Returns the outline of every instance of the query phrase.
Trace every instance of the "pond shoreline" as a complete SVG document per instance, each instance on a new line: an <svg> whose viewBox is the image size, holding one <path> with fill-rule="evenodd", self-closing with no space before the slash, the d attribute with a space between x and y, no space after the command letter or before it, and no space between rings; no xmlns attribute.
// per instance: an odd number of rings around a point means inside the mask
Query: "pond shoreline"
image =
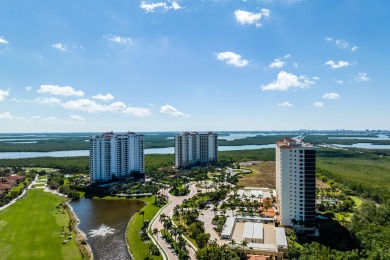
<svg viewBox="0 0 390 260"><path fill-rule="evenodd" d="M83 259L93 260L94 259L90 245L88 244L86 235L83 231L78 228L79 223L81 222L74 211L72 206L68 203L70 201L68 201L66 210L72 223L72 227L74 231L75 229L76 235L76 243Z"/></svg>

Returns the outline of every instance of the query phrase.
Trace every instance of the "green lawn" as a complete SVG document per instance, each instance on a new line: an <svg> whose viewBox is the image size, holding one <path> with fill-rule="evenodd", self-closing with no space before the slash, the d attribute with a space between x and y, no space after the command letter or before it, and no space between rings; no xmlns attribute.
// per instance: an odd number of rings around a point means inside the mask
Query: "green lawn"
<svg viewBox="0 0 390 260"><path fill-rule="evenodd" d="M134 257L135 260L145 259L148 255L149 248L148 247L148 243L144 243L140 238L139 233L139 229L140 231L143 221L143 219L151 221L157 213L160 209L160 208L154 205L154 196L146 198L142 198L138 199L147 203L147 205L141 209L145 212L144 216L138 213L134 214L128 226L126 234L127 241L130 247L131 253ZM162 259L162 256L151 256L151 259Z"/></svg>
<svg viewBox="0 0 390 260"><path fill-rule="evenodd" d="M60 228L64 226L67 227L69 223L69 218L67 213L61 213L62 211L55 208L65 199L56 195L38 190L29 190L26 197L0 212L0 259L81 259L81 255L74 240L76 234L72 234L74 239L63 245L64 238L60 238Z"/></svg>
<svg viewBox="0 0 390 260"><path fill-rule="evenodd" d="M38 176L38 180L36 181L44 181L49 177L46 175L40 175L42 176Z"/></svg>
<svg viewBox="0 0 390 260"><path fill-rule="evenodd" d="M355 196L348 196L355 202L354 207L355 208L359 208L361 205L363 201L359 198Z"/></svg>
<svg viewBox="0 0 390 260"><path fill-rule="evenodd" d="M352 218L353 213L344 212L342 213L334 213L336 219L339 221L345 220L346 221L351 221L351 216Z"/></svg>
<svg viewBox="0 0 390 260"><path fill-rule="evenodd" d="M11 191L19 192L22 188L23 190L24 184L22 181L21 184L20 182L17 186L13 187Z"/></svg>
<svg viewBox="0 0 390 260"><path fill-rule="evenodd" d="M50 168L34 167L25 167L26 171L34 170L38 172L43 171L50 172L54 170L54 168Z"/></svg>

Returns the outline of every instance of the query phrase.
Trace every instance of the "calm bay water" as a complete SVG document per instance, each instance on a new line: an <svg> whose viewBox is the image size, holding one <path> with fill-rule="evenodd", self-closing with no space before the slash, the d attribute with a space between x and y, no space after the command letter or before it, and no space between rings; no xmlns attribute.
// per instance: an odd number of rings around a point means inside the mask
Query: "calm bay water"
<svg viewBox="0 0 390 260"><path fill-rule="evenodd" d="M370 149L390 149L390 145L380 145L368 143L358 143L350 145L333 144L331 145L343 148L353 148Z"/></svg>
<svg viewBox="0 0 390 260"><path fill-rule="evenodd" d="M69 202L70 205L80 221L78 228L86 234L88 243L91 247L93 253L94 259L98 260L125 259L131 259L127 248L125 236L127 225L130 219L138 210L142 208L144 204L142 201L130 200L101 200L81 199L79 200ZM114 230L113 234L99 235L93 237L88 233L92 230L98 229L103 223Z"/></svg>
<svg viewBox="0 0 390 260"><path fill-rule="evenodd" d="M43 152L0 152L0 159L14 159L26 158L49 157L68 157L89 156L89 150L71 150L69 151L65 151ZM276 146L273 144L269 144L265 145L254 145L232 146L219 146L218 149L220 151L247 150L261 149L268 148L273 148ZM174 147L168 147L164 148L149 148L144 150L144 154L174 154Z"/></svg>

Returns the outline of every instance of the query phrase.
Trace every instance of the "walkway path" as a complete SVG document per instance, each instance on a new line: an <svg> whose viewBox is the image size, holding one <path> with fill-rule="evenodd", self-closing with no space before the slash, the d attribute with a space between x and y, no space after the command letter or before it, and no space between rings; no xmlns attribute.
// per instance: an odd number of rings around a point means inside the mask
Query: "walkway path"
<svg viewBox="0 0 390 260"><path fill-rule="evenodd" d="M188 195L178 197L168 194L168 199L171 203L169 204L162 210L160 212L156 217L154 222L153 222L151 227L152 229L157 228L160 232L160 230L164 229L163 225L159 220L160 215L164 213L166 215L170 217L172 217L173 213L173 209L176 205L180 205L183 201L184 200L192 197L196 195L197 191L197 190L194 183L189 186L190 192ZM177 255L173 253L175 252L170 248L170 246L165 240L161 238L161 234L159 233L157 240L158 243L164 251L169 259L178 259ZM190 247L188 247L189 251L189 255L191 259L196 259L195 256L195 251Z"/></svg>

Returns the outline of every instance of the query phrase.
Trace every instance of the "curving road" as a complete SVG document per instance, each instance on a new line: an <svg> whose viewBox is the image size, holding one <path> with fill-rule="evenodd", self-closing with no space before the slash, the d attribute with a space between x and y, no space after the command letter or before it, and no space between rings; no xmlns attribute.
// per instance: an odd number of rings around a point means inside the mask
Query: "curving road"
<svg viewBox="0 0 390 260"><path fill-rule="evenodd" d="M155 227L159 230L164 229L163 225L159 220L160 215L164 213L166 215L170 217L172 217L173 213L173 209L176 205L180 205L183 201L185 199L191 198L197 194L197 190L194 183L189 186L190 192L188 195L184 196L173 196L169 194L168 195L168 199L171 203L168 205L162 210L160 212L155 218L151 225L152 231ZM177 255L174 252L166 241L161 238L161 234L159 233L157 240L158 243L164 251L168 258L169 259L178 259ZM190 247L188 247L189 251L189 254L190 258L195 260L195 251ZM156 238L155 235L154 238Z"/></svg>

